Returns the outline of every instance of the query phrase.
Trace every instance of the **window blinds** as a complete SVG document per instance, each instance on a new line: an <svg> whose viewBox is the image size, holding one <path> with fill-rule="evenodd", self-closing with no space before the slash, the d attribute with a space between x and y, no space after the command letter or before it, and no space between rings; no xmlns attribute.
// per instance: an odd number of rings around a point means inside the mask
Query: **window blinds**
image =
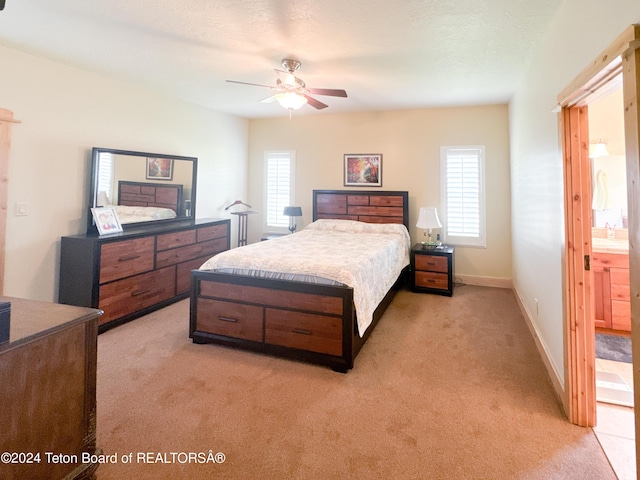
<svg viewBox="0 0 640 480"><path fill-rule="evenodd" d="M265 187L266 223L267 227L288 227L289 218L283 215L284 207L291 205L292 177L292 163L293 161L291 152L267 152L265 156L266 160L265 177Z"/></svg>
<svg viewBox="0 0 640 480"><path fill-rule="evenodd" d="M444 193L443 204L445 220L445 235L450 243L485 246L484 233L484 190L483 186L484 152L484 147L443 147L442 157L444 177L443 181Z"/></svg>

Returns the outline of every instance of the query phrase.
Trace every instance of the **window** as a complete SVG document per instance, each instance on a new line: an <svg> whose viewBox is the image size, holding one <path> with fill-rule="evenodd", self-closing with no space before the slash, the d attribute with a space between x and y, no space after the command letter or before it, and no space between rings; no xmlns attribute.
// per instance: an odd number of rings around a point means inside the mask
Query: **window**
<svg viewBox="0 0 640 480"><path fill-rule="evenodd" d="M113 163L113 155L109 152L99 152L98 162L99 162L98 180L96 196L97 194L97 205L101 206L109 204L111 200L113 179L113 172L114 168Z"/></svg>
<svg viewBox="0 0 640 480"><path fill-rule="evenodd" d="M444 237L446 242L454 245L486 247L484 168L484 146L467 146L463 147L441 147L441 161L442 201Z"/></svg>
<svg viewBox="0 0 640 480"><path fill-rule="evenodd" d="M269 151L265 153L264 185L265 225L265 230L273 232L286 232L289 224L289 218L283 215L284 207L293 205L294 201L294 181L295 151Z"/></svg>

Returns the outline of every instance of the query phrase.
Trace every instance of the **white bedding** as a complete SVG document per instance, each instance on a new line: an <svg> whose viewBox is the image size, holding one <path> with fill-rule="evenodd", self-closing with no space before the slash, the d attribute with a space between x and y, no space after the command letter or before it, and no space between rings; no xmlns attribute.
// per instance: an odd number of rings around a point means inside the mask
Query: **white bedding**
<svg viewBox="0 0 640 480"><path fill-rule="evenodd" d="M172 210L168 208L135 206L114 205L119 221L124 224L165 219L169 219L176 218L176 213Z"/></svg>
<svg viewBox="0 0 640 480"><path fill-rule="evenodd" d="M312 223L299 232L271 240L248 245L217 254L202 265L200 270L234 271L257 276L276 278L280 275L301 275L326 279L353 287L354 301L357 317L359 333L361 337L373 320L373 312L397 279L400 273L409 263L410 239L406 226L398 224L372 224L347 220L331 220L323 219Z"/></svg>

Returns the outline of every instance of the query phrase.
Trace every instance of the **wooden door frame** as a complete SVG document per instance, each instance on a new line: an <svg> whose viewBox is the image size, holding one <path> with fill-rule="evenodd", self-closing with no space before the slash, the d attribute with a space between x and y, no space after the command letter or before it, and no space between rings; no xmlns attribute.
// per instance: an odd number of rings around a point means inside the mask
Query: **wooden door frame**
<svg viewBox="0 0 640 480"><path fill-rule="evenodd" d="M595 426L595 352L592 356L594 324L591 314L592 300L590 294L591 282L583 280L591 276L584 272L583 257L590 254L590 232L584 220L590 217L590 180L584 179L584 168L588 158L588 138L581 138L588 126L585 107L601 87L606 87L612 78L622 75L623 91L627 182L629 217L629 255L631 290L632 341L635 405L640 406L640 146L640 25L631 25L558 96L558 104L561 108L560 119L562 126L564 170L566 227L565 252L565 391L565 406L571 422L583 426ZM636 408L636 439L640 439L640 408ZM640 472L640 442L636 441L636 461Z"/></svg>
<svg viewBox="0 0 640 480"><path fill-rule="evenodd" d="M12 124L21 122L14 119L12 111L0 108L0 295L4 294L4 277L6 250L6 229L8 205L8 181L9 159L9 153L11 142L11 136Z"/></svg>

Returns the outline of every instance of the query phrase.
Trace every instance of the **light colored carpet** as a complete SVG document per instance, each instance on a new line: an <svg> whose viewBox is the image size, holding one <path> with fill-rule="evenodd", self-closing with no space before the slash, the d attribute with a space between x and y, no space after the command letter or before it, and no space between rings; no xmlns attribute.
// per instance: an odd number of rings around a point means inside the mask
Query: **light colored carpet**
<svg viewBox="0 0 640 480"><path fill-rule="evenodd" d="M616 479L592 430L569 424L561 410L511 290L463 286L451 298L400 291L356 360L354 369L345 375L329 369L213 345L195 345L188 339L188 301L184 301L99 335L97 442L107 456L117 454L117 463L100 466L97 479L284 479ZM180 463L188 452L209 452L226 454L226 462L219 464ZM177 455L173 463L143 464L137 455L145 452ZM133 453L133 464L122 463L121 457Z"/></svg>

